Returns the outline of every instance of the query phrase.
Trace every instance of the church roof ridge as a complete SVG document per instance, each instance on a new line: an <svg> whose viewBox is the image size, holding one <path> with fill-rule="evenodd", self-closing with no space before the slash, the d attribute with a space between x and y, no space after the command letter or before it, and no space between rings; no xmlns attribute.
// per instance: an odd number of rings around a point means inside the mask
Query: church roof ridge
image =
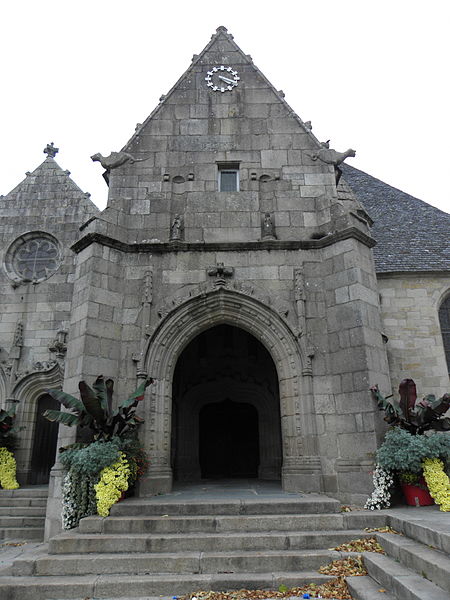
<svg viewBox="0 0 450 600"><path fill-rule="evenodd" d="M275 93L280 102L282 102L288 110L291 117L295 119L298 123L309 136L317 147L321 146L320 142L315 136L312 131L293 109L285 99L283 91L277 90L274 86L263 73L254 63L251 55L245 54L239 46L234 40L234 36L229 32L225 26L221 25L216 29L216 33L212 35L210 40L199 54L194 54L190 65L182 74L166 94L161 95L159 104L153 110L143 123L139 124L131 137L122 148L122 151L126 151L138 136L140 132L146 125L158 112L184 79L201 60L204 55L210 50L220 37L227 39L235 48L238 53L249 63L250 63L269 88Z"/></svg>

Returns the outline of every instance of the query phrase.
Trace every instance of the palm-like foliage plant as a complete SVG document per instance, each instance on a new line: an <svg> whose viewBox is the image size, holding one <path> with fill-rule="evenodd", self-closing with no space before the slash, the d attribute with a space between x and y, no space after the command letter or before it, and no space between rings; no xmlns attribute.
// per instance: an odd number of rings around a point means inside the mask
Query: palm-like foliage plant
<svg viewBox="0 0 450 600"><path fill-rule="evenodd" d="M105 380L101 374L94 383L92 388L84 381L79 381L80 400L60 390L48 390L48 393L69 411L47 410L43 414L48 420L57 422L69 426L89 427L94 432L94 439L108 441L113 437L127 435L143 422L143 419L135 414L136 408L139 402L144 399L145 389L154 381L151 377L146 379L135 391L130 397L119 405L117 410L113 410L113 399L114 383L112 379Z"/></svg>
<svg viewBox="0 0 450 600"><path fill-rule="evenodd" d="M0 448L3 447L9 450L14 450L16 443L16 434L24 428L15 425L15 413L16 407L14 406L9 410L0 409Z"/></svg>
<svg viewBox="0 0 450 600"><path fill-rule="evenodd" d="M415 382L411 379L405 379L400 383L399 390L400 401L383 397L376 386L371 387L372 398L377 402L379 409L385 412L385 420L391 425L400 427L408 431L414 435L421 434L425 431L429 430L440 431L446 431L450 430L450 418L444 416L450 407L450 394L445 394L440 398L437 399L434 395L428 395L421 400L417 401L417 396Z"/></svg>

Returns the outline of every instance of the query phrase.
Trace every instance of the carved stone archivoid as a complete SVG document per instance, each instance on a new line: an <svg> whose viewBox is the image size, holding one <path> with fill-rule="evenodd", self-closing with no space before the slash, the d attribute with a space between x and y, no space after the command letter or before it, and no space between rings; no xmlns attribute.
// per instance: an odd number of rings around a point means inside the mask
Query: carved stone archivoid
<svg viewBox="0 0 450 600"><path fill-rule="evenodd" d="M227 267L223 265L225 264L220 262L214 267L210 267L206 270L208 275L216 278L213 284L217 287L222 287L226 285L226 280L225 278L233 276L234 272L234 267Z"/></svg>

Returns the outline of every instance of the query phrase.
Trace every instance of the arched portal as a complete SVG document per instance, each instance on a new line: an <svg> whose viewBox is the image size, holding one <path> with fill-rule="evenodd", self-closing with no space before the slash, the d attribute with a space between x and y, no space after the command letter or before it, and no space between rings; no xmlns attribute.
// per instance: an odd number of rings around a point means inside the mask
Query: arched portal
<svg viewBox="0 0 450 600"><path fill-rule="evenodd" d="M280 479L282 461L279 394L277 373L272 358L264 347L254 336L239 328L224 324L213 327L198 335L184 350L178 359L174 374L172 402L172 466L175 478L182 481L204 478L257 477L264 479Z"/></svg>
<svg viewBox="0 0 450 600"><path fill-rule="evenodd" d="M36 410L36 415L31 458L31 471L29 481L30 484L34 484L41 485L49 482L50 471L55 461L56 450L58 434L58 423L49 421L42 415L47 409L54 410L60 410L60 405L50 394L45 394L38 399Z"/></svg>
<svg viewBox="0 0 450 600"><path fill-rule="evenodd" d="M277 313L262 300L253 296L253 290L247 287L245 291L220 286L207 290L192 291L188 297L174 300L172 307L161 312L161 321L149 336L144 354L142 376L150 375L157 380L148 390L148 400L142 408L145 422L141 431L141 437L150 458L150 466L139 487L139 494L143 496L166 492L172 489L174 454L172 446L173 388L174 374L178 358L191 341L205 331L217 325L230 325L246 331L257 339L271 356L277 373L282 445L282 467L281 472L283 489L291 491L321 491L321 463L317 449L317 436L310 365L302 344L284 316Z"/></svg>
<svg viewBox="0 0 450 600"><path fill-rule="evenodd" d="M258 412L251 404L234 402L230 398L220 402L207 404L199 412L199 460L202 479L254 478L258 477L259 459L259 446L260 442L258 422Z"/></svg>

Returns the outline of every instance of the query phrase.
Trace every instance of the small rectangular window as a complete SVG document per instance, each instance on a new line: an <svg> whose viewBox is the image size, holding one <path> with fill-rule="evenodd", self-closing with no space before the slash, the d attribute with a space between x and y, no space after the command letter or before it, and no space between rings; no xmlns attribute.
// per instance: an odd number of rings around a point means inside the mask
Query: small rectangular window
<svg viewBox="0 0 450 600"><path fill-rule="evenodd" d="M235 163L224 163L218 165L218 190L221 192L234 192L239 191L239 164Z"/></svg>

